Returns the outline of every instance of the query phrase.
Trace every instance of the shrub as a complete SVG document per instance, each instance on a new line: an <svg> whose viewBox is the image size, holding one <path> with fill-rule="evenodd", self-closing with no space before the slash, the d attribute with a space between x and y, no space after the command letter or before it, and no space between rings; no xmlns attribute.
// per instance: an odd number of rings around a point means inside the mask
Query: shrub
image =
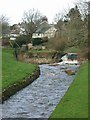
<svg viewBox="0 0 90 120"><path fill-rule="evenodd" d="M34 38L33 40L32 38L32 42L33 46L38 45L39 45L48 41L48 39L46 38L41 39L43 38Z"/></svg>
<svg viewBox="0 0 90 120"><path fill-rule="evenodd" d="M66 46L66 41L64 39L56 38L54 44L54 46L55 50L60 51L64 51L64 50Z"/></svg>
<svg viewBox="0 0 90 120"><path fill-rule="evenodd" d="M28 35L22 35L16 38L16 40L17 44L21 47L23 44L27 44L31 42L30 36Z"/></svg>
<svg viewBox="0 0 90 120"><path fill-rule="evenodd" d="M11 38L7 37L3 37L2 40L2 46L9 46L10 45L9 40Z"/></svg>
<svg viewBox="0 0 90 120"><path fill-rule="evenodd" d="M67 44L66 41L67 43L66 37L64 36L59 36L61 35L57 36L53 37L55 38L50 39L47 45L48 48L53 49L57 51L63 52Z"/></svg>

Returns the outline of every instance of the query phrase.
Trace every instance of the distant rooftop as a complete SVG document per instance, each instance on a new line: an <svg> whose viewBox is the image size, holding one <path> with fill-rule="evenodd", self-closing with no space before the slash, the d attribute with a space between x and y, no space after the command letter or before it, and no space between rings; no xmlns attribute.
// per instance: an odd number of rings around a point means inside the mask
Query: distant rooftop
<svg viewBox="0 0 90 120"><path fill-rule="evenodd" d="M48 23L48 19L45 15L42 19L42 23L43 21L47 21Z"/></svg>

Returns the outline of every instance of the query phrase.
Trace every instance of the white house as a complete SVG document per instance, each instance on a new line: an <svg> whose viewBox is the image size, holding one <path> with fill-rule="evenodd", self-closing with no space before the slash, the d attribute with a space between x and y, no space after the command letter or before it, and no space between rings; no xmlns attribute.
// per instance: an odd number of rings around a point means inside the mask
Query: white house
<svg viewBox="0 0 90 120"><path fill-rule="evenodd" d="M42 21L35 32L33 33L32 38L45 38L45 37L49 38L53 38L54 37L57 30L54 26L55 25L52 25L48 24L47 18L45 16L42 20Z"/></svg>
<svg viewBox="0 0 90 120"><path fill-rule="evenodd" d="M12 26L11 27L10 37L17 37L21 35L26 35L25 28L21 25L23 24L18 23L20 24L15 24Z"/></svg>

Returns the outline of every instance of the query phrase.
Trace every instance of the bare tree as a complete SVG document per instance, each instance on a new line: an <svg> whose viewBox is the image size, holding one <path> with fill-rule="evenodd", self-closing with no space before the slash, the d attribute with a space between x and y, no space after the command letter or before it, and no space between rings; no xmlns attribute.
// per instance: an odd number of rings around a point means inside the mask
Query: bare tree
<svg viewBox="0 0 90 120"><path fill-rule="evenodd" d="M82 0L78 0L75 4L77 5L80 10L81 13L84 18L88 15L88 12L90 12L90 1L84 0L80 1Z"/></svg>
<svg viewBox="0 0 90 120"><path fill-rule="evenodd" d="M55 24L56 23L60 20L63 20L64 16L65 15L59 12L55 15L54 20Z"/></svg>
<svg viewBox="0 0 90 120"><path fill-rule="evenodd" d="M35 31L38 25L41 21L42 16L40 12L39 11L34 9L30 9L28 12L24 12L23 18L22 18L25 25L26 33L31 35L31 38L34 31Z"/></svg>
<svg viewBox="0 0 90 120"><path fill-rule="evenodd" d="M58 51L63 52L67 44L66 41L67 41L67 37L65 27L65 22L64 21L66 18L67 11L63 10L65 11L62 13L59 12L55 15L54 20L55 26L57 29L57 31L52 43L50 43L52 48Z"/></svg>
<svg viewBox="0 0 90 120"><path fill-rule="evenodd" d="M59 36L55 37L54 42L54 48L55 50L63 52L67 44L66 40L67 42L67 37L64 35L65 36L61 35L57 35Z"/></svg>
<svg viewBox="0 0 90 120"><path fill-rule="evenodd" d="M0 20L0 38L2 35L2 25Z"/></svg>
<svg viewBox="0 0 90 120"><path fill-rule="evenodd" d="M2 31L1 32L2 36L4 36L8 35L10 31L9 22L8 18L4 15L1 15L0 18L0 26Z"/></svg>

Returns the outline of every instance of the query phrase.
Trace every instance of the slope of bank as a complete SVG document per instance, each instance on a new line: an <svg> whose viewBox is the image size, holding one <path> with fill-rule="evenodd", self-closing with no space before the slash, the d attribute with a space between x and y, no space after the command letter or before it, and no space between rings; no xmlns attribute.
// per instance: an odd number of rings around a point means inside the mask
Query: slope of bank
<svg viewBox="0 0 90 120"><path fill-rule="evenodd" d="M33 64L29 64L17 61L15 59L13 55L13 53L12 49L5 49L5 47L2 51L2 100L5 100L16 92L29 84L39 76L40 72L39 67L37 65Z"/></svg>
<svg viewBox="0 0 90 120"><path fill-rule="evenodd" d="M88 63L84 64L83 64L80 69L74 81L69 89L65 95L59 103L53 113L51 114L50 119L53 118L88 118Z"/></svg>

